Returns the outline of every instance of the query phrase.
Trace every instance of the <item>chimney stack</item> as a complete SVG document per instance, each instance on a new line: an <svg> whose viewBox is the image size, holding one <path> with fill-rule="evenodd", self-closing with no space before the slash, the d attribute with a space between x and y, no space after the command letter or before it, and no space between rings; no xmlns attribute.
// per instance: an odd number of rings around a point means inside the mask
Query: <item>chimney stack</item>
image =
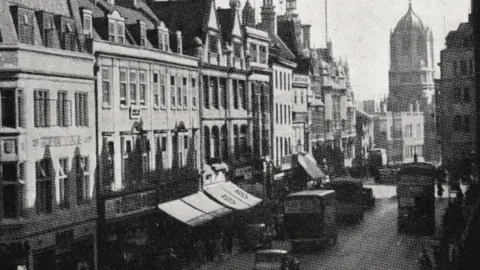
<svg viewBox="0 0 480 270"><path fill-rule="evenodd" d="M419 102L417 99L416 104L416 112L420 112L420 109Z"/></svg>
<svg viewBox="0 0 480 270"><path fill-rule="evenodd" d="M310 49L310 35L311 25L307 24L303 25L302 24L303 40L303 45L305 49Z"/></svg>
<svg viewBox="0 0 480 270"><path fill-rule="evenodd" d="M273 4L273 0L265 0L263 1L263 5L261 8L261 17L262 23L266 31L273 34L277 34L277 24L276 20L275 7Z"/></svg>

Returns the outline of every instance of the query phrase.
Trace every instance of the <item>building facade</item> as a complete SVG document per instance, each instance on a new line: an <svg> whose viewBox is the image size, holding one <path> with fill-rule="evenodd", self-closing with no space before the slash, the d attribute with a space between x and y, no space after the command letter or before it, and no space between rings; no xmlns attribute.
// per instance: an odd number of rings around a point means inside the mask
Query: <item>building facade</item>
<svg viewBox="0 0 480 270"><path fill-rule="evenodd" d="M353 167L360 168L366 168L366 161L368 158L368 154L370 150L374 147L374 119L373 115L367 113L362 110L356 109L356 129L355 152L355 157Z"/></svg>
<svg viewBox="0 0 480 270"><path fill-rule="evenodd" d="M80 0L80 13L86 38L91 52L95 57L95 74L97 122L97 153L99 160L99 169L98 173L100 217L99 222L99 265L121 270L132 265L152 268L153 259L146 260L147 256L158 255L159 250L167 247L163 239L167 238L157 207L158 203L172 200L198 192L200 160L199 151L200 137L199 106L199 81L198 58L184 55L182 44L182 32L170 30L164 22L159 20L144 2Z"/></svg>
<svg viewBox="0 0 480 270"><path fill-rule="evenodd" d="M1 114L0 129L0 269L75 269L83 267L90 269L96 269L96 224L97 212L94 177L96 173L95 138L95 93L92 73L94 58L83 51L83 29L78 20L78 4L76 0L56 1L55 5L45 4L43 0L36 3L12 0L0 2L0 37L0 78Z"/></svg>
<svg viewBox="0 0 480 270"><path fill-rule="evenodd" d="M470 21L465 23L461 23L456 31L451 31L446 38L446 48L441 51L440 68L441 74L441 78L436 81L437 119L438 136L441 142L442 156L442 163L452 172L461 173L464 169L464 162L475 149L475 125L476 121L475 112L475 88L474 79L475 73L473 34L472 22Z"/></svg>
<svg viewBox="0 0 480 270"><path fill-rule="evenodd" d="M400 19L390 36L390 60L388 108L393 112L398 112L409 111L410 104L415 105L418 100L421 112L424 112L425 120L425 156L427 160L439 160L438 146L437 144L435 122L434 73L434 60L433 37L431 28L425 27L422 21L415 13L410 2L407 13Z"/></svg>

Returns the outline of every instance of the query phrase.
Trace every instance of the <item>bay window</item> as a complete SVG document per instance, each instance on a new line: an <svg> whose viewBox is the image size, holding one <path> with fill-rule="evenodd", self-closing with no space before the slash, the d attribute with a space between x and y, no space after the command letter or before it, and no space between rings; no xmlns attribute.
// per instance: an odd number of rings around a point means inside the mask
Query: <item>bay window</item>
<svg viewBox="0 0 480 270"><path fill-rule="evenodd" d="M69 181L68 172L69 174L68 167L68 158L62 158L60 159L59 160L58 175L59 183L59 196L60 200L59 201L60 207L65 208L69 208L68 196L69 194Z"/></svg>
<svg viewBox="0 0 480 270"><path fill-rule="evenodd" d="M51 159L42 159L35 162L36 176L36 190L35 205L37 214L48 214L52 213L53 192L52 169L53 168Z"/></svg>
<svg viewBox="0 0 480 270"><path fill-rule="evenodd" d="M23 90L19 89L0 89L0 127L11 127L9 128L25 127L25 121L24 94Z"/></svg>
<svg viewBox="0 0 480 270"><path fill-rule="evenodd" d="M1 194L2 199L0 207L4 208L3 209L3 218L17 218L22 215L23 207L23 201L25 186L25 163L21 162L2 162L0 165L0 184L2 185Z"/></svg>
<svg viewBox="0 0 480 270"><path fill-rule="evenodd" d="M119 78L120 84L120 106L122 107L126 107L127 105L127 95L128 97L127 91L128 93L127 86L127 70L125 69L120 69L120 74Z"/></svg>

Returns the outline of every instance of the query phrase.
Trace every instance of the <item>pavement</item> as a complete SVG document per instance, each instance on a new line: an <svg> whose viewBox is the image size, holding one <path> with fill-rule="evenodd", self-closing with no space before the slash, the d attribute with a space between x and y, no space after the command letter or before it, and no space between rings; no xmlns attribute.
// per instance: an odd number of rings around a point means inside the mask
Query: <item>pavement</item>
<svg viewBox="0 0 480 270"><path fill-rule="evenodd" d="M368 270L409 269L418 269L417 260L421 250L425 247L432 256L431 246L436 242L436 238L441 234L441 221L448 202L448 198L436 198L436 232L433 238L400 233L397 230L397 213L396 190L395 186L375 185L366 184L371 187L376 198L376 203L373 209L366 211L364 220L355 224L340 224L338 243L334 246L308 252L296 254L300 261L301 269L332 270L364 269ZM227 269L252 269L254 264L254 253L236 253L226 257L221 261L202 266L200 269L222 270ZM273 248L290 250L290 243L283 241L274 241Z"/></svg>

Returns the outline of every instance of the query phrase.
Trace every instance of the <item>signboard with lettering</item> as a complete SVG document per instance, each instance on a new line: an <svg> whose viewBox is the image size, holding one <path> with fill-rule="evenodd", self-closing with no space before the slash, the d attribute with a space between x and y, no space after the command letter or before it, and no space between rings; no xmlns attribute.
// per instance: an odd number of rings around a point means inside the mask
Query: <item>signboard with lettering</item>
<svg viewBox="0 0 480 270"><path fill-rule="evenodd" d="M34 147L38 146L43 148L48 147L53 147L72 146L84 144L87 144L93 142L92 137L93 136L49 136L45 137L41 137L37 139L33 139L32 143Z"/></svg>
<svg viewBox="0 0 480 270"><path fill-rule="evenodd" d="M252 178L252 167L245 167L241 168L235 169L234 173L234 177L243 177L244 179L248 179Z"/></svg>
<svg viewBox="0 0 480 270"><path fill-rule="evenodd" d="M144 192L126 195L121 197L105 200L105 217L107 220L137 213L153 209L155 209L157 202L157 195L155 190L152 190Z"/></svg>
<svg viewBox="0 0 480 270"><path fill-rule="evenodd" d="M292 83L294 84L301 85L308 85L309 81L309 77L304 75L294 74Z"/></svg>

